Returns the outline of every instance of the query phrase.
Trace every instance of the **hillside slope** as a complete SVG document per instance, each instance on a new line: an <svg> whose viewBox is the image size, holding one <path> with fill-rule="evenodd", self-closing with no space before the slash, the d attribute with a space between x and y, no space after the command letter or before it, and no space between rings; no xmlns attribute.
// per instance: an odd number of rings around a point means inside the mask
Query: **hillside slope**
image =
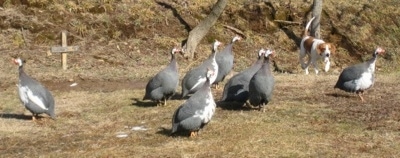
<svg viewBox="0 0 400 158"><path fill-rule="evenodd" d="M140 79L149 77L147 72L153 72L169 61L163 59L168 56L169 49L183 41L194 26L208 14L215 0L206 0L199 2L187 2L183 3L173 0L156 1L106 0L71 1L54 0L50 3L43 0L32 0L10 1L0 1L1 8L0 17L0 49L5 55L0 62L0 66L6 68L1 70L3 74L8 74L9 58L20 55L28 61L27 69L35 72L37 77L47 80L64 80L77 77L84 78L119 79L119 78ZM253 62L256 57L256 51L262 47L270 47L277 51L276 63L280 70L295 73L302 73L298 61L298 47L296 43L302 35L304 25L309 18L305 18L313 1L298 1L289 3L285 1L273 1L269 3L258 1L246 1L232 0L217 23L198 47L196 60L192 63L179 59L184 73L189 68L208 56L210 44L215 38L227 44L235 33L225 26L231 26L244 32L247 37L234 48L236 53L235 70L240 71ZM395 0L372 1L368 0L352 1L345 1L325 0L321 25L323 39L335 43L339 48L336 55L332 56L332 73L339 73L345 66L368 59L377 45L385 48L387 52L383 59L378 62L378 70L385 72L392 72L399 69L398 49L400 33L400 15L399 2ZM68 44L80 46L80 51L71 54L68 59L69 65L69 71L59 71L60 58L58 54L50 55L49 51L50 46L60 45L62 29L69 31ZM293 22L292 24L276 22L277 20Z"/></svg>

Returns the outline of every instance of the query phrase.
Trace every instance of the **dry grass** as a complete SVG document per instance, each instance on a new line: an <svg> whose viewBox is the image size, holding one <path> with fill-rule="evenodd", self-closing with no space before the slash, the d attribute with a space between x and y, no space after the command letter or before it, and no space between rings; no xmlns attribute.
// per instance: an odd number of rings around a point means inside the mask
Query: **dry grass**
<svg viewBox="0 0 400 158"><path fill-rule="evenodd" d="M56 99L58 119L54 121L44 118L38 124L31 121L28 113L21 115L24 111L16 96L15 88L10 88L2 93L2 98L10 98L3 100L0 117L1 133L0 149L5 157L106 157L132 156L137 157L267 157L398 157L400 144L398 143L400 126L399 122L400 110L397 106L399 103L398 82L395 75L387 75L379 74L374 88L367 92L365 98L367 102L363 103L354 95L332 89L337 76L329 75L313 76L276 74L276 89L274 93L274 99L269 105L265 114L255 110L243 109L235 110L219 107L211 123L202 130L199 136L192 139L180 136L174 137L169 136L171 118L174 111L184 100L170 100L167 107L157 107L150 102L142 101L144 83L138 83L137 89L114 88L105 86L90 90L56 89L52 90ZM147 131L132 131L132 127L143 126ZM215 98L220 98L221 90L214 90ZM120 134L127 134L126 138L116 138ZM78 86L83 86L88 83L79 83ZM130 85L130 82L120 83Z"/></svg>
<svg viewBox="0 0 400 158"><path fill-rule="evenodd" d="M5 54L0 61L0 157L399 157L400 120L398 68L398 19L400 11L395 0L371 1L324 1L325 6L322 22L322 35L324 39L335 42L339 48L337 54L332 57L332 71L318 75L304 75L297 62L298 48L292 39L270 19L271 9L263 3L232 1L217 23L198 47L196 60L189 62L178 56L181 76L191 68L201 63L210 53L210 46L214 38L228 44L234 34L222 26L228 25L241 29L249 37L235 44L235 62L234 71L239 72L253 63L260 48L273 48L278 53L274 59L280 68L294 74L276 74L276 86L273 99L264 114L252 109L228 109L226 105L218 107L214 117L197 138L169 137L173 111L185 100L171 100L168 107L155 107L153 103L142 100L146 80L169 62L169 50L187 36L187 31L171 10L152 1L111 0L69 1L55 0L50 4L43 0L28 0L29 6L22 6L11 0L2 5L1 17L0 50ZM17 67L10 63L10 58L18 56L27 60L25 71L48 87L55 95L57 120L42 119L39 123L32 123L29 113L19 103L15 85L17 81ZM365 94L366 103L361 103L358 97L332 88L340 71L346 66L367 59L375 45L381 45L387 49L387 54L377 61L377 84ZM194 26L210 11L211 0L189 2L187 7L182 3L166 0L190 26ZM61 72L59 55L46 56L50 46L60 44L60 31L65 29L70 32L68 39L69 45L79 45L81 50L68 56L69 69ZM280 1L273 4L278 11L277 16L281 18L289 17L287 8L292 8L290 16L296 22L301 22L305 11L312 2L294 1L290 4ZM299 37L303 31L303 26L290 25L281 27ZM213 91L217 101L220 97L223 89ZM135 126L144 126L146 131L132 131ZM127 134L126 138L116 138L121 134ZM75 87L68 86L75 82L79 84ZM24 25L24 34L20 29Z"/></svg>

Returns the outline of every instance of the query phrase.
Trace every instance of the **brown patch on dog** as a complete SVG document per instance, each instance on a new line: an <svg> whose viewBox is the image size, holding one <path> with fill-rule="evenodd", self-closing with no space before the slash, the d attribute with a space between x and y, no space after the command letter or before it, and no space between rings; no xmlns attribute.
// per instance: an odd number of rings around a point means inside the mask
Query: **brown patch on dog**
<svg viewBox="0 0 400 158"><path fill-rule="evenodd" d="M304 47L306 51L306 53L310 53L311 52L311 48L313 44L314 40L314 38L313 37L309 37L308 39L304 41Z"/></svg>

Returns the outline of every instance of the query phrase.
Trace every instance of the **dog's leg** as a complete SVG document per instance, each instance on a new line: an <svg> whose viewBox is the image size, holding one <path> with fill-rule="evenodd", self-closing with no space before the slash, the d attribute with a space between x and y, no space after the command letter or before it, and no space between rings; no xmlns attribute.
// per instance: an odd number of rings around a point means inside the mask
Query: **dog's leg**
<svg viewBox="0 0 400 158"><path fill-rule="evenodd" d="M304 67L305 71L305 72L308 76L309 72L308 69L310 64L312 63L311 57L312 56L308 55L308 61L305 65L305 69Z"/></svg>
<svg viewBox="0 0 400 158"><path fill-rule="evenodd" d="M303 41L302 40L300 48L299 61L301 65L301 68L304 69L306 68L306 65L304 61L304 57L306 56L306 51L303 45Z"/></svg>
<svg viewBox="0 0 400 158"><path fill-rule="evenodd" d="M330 67L330 62L328 58L325 63L325 70L324 68L325 72L328 72Z"/></svg>
<svg viewBox="0 0 400 158"><path fill-rule="evenodd" d="M317 76L319 72L318 68L318 65L316 61L315 61L311 64L314 66L314 69Z"/></svg>

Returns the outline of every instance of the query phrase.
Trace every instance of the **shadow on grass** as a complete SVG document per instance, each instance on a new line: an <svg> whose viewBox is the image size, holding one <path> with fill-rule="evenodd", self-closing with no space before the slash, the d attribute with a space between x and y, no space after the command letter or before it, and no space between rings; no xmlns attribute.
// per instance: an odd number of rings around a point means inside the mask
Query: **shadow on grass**
<svg viewBox="0 0 400 158"><path fill-rule="evenodd" d="M160 130L155 133L167 136L171 136L171 129L163 127L160 127L161 130Z"/></svg>
<svg viewBox="0 0 400 158"><path fill-rule="evenodd" d="M189 133L188 131L181 131L171 134L171 129L163 127L160 128L162 129L155 133L171 137L184 137L188 138L190 134Z"/></svg>
<svg viewBox="0 0 400 158"><path fill-rule="evenodd" d="M346 98L352 98L353 96L347 94L337 93L326 93L325 95L334 97L339 98L337 97Z"/></svg>
<svg viewBox="0 0 400 158"><path fill-rule="evenodd" d="M155 107L157 106L157 102L155 101L147 100L145 101L139 98L131 98L132 102L131 104L132 106L145 107ZM183 98L182 99L180 94L176 94L171 97L171 98L167 100L167 105L168 103L168 101L173 100L185 100L186 98L187 97Z"/></svg>
<svg viewBox="0 0 400 158"><path fill-rule="evenodd" d="M155 107L157 106L157 102L149 101L144 101L138 98L132 98L130 99L134 102L131 103L132 106L145 107Z"/></svg>
<svg viewBox="0 0 400 158"><path fill-rule="evenodd" d="M14 119L27 120L32 120L32 116L31 115L17 114L1 113L0 116L0 118L10 119ZM37 116L38 119L44 118L41 116Z"/></svg>
<svg viewBox="0 0 400 158"><path fill-rule="evenodd" d="M242 110L248 111L252 110L252 108L245 106L244 105L246 104L239 102L228 102L218 101L217 103L216 101L217 107L220 107L221 109L228 110L239 110L244 111Z"/></svg>
<svg viewBox="0 0 400 158"><path fill-rule="evenodd" d="M189 98L191 96L189 95L182 98L181 94L176 93L176 94L171 97L170 100L185 100Z"/></svg>

